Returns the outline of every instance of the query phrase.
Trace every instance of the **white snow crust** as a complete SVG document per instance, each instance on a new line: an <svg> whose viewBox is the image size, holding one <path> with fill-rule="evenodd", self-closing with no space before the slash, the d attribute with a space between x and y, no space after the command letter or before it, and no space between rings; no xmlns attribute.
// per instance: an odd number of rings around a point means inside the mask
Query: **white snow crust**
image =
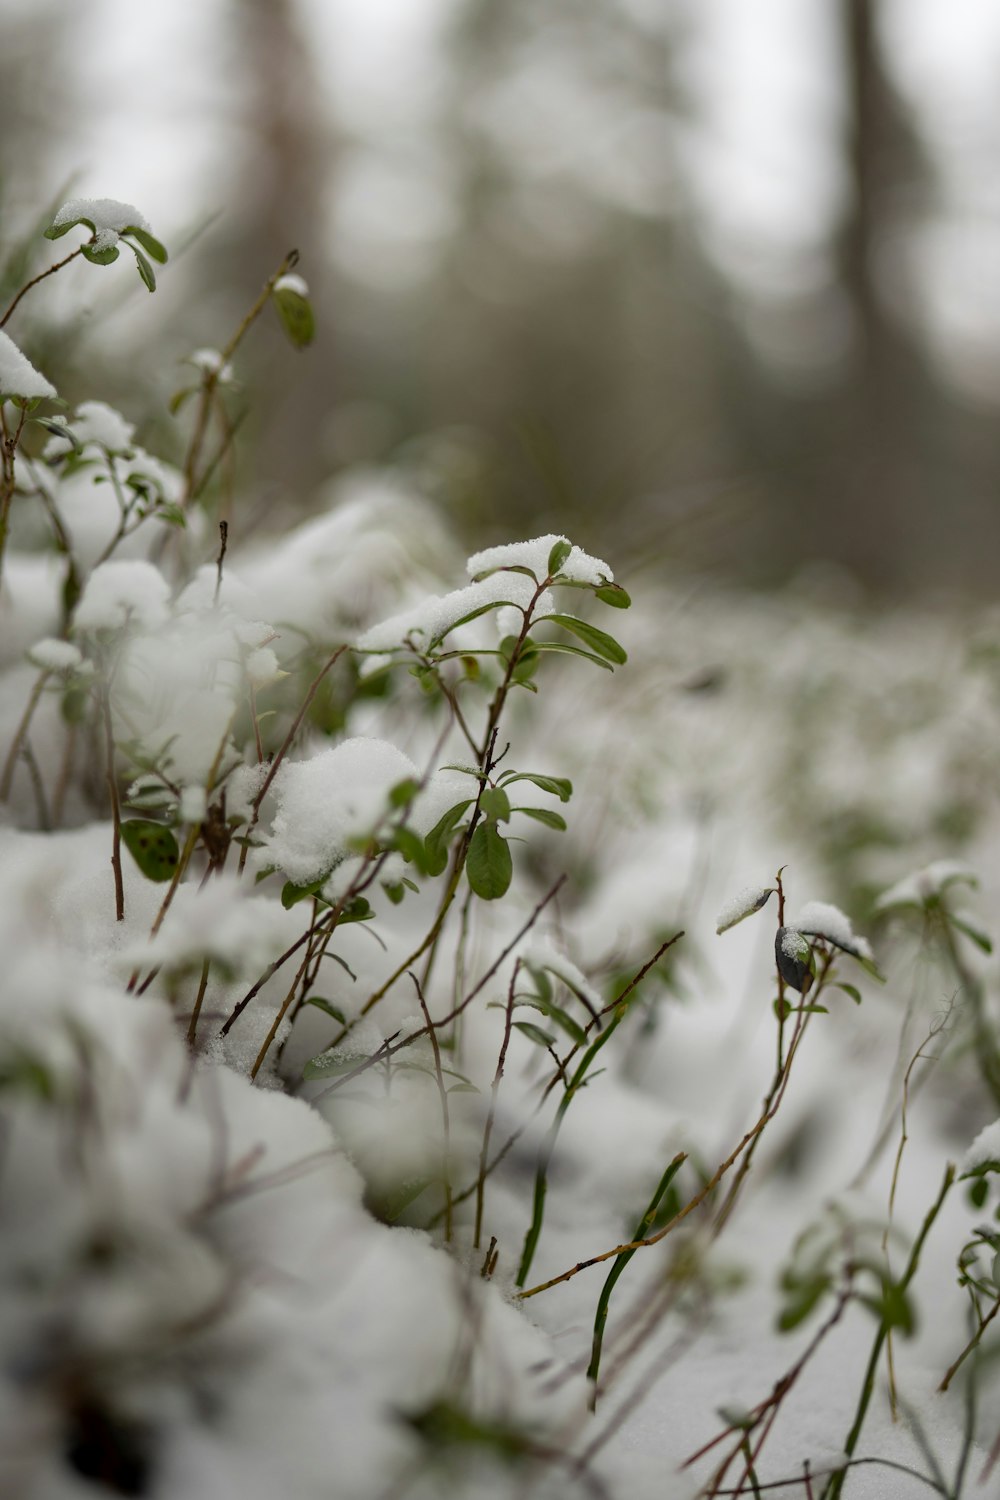
<svg viewBox="0 0 1000 1500"><path fill-rule="evenodd" d="M788 928L804 934L828 939L835 944L868 960L873 960L872 950L866 939L855 934L849 919L839 908L825 902L813 901L804 905L795 917L790 919L786 924Z"/></svg>
<svg viewBox="0 0 1000 1500"><path fill-rule="evenodd" d="M31 363L9 336L0 329L0 398L13 396L28 399L55 397L57 393L55 388Z"/></svg>
<svg viewBox="0 0 1000 1500"><path fill-rule="evenodd" d="M29 658L33 664L48 672L57 673L73 671L81 666L83 659L80 649L72 643L58 638L47 637L33 644L28 653Z"/></svg>
<svg viewBox="0 0 1000 1500"><path fill-rule="evenodd" d="M102 250L116 244L121 234L130 228L137 228L152 234L151 227L142 214L131 204L107 198L94 199L75 198L66 202L58 211L53 220L53 228L85 220L94 225L94 240L95 248Z"/></svg>
<svg viewBox="0 0 1000 1500"><path fill-rule="evenodd" d="M774 885L747 885L740 890L722 906L716 918L716 934L721 934L761 908L775 891Z"/></svg>
<svg viewBox="0 0 1000 1500"><path fill-rule="evenodd" d="M95 569L88 579L75 614L75 627L79 631L119 630L130 624L154 630L166 622L169 585L153 564L141 561L109 560Z"/></svg>
<svg viewBox="0 0 1000 1500"><path fill-rule="evenodd" d="M537 581L541 582L548 575L548 560L554 545L558 542L569 543L569 538L556 534L549 534L531 540L502 544L479 551L468 559L466 570L473 579L497 569L515 567L526 567L533 572ZM604 560L589 555L574 544L566 560L559 569L560 574L568 579L597 586L606 582L613 582L613 572Z"/></svg>

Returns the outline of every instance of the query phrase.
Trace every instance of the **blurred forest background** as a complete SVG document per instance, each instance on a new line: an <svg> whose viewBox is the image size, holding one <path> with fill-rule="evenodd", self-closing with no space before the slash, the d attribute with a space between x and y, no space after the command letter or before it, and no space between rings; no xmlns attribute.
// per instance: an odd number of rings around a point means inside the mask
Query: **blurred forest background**
<svg viewBox="0 0 1000 1500"><path fill-rule="evenodd" d="M803 571L812 582L855 580L869 596L991 591L1000 536L1000 175L1000 22L986 0L472 0L54 0L0 0L0 296L52 255L37 226L70 193L134 201L173 252L154 299L130 275L81 267L26 304L11 332L70 400L99 395L143 421L142 440L181 448L165 405L193 348L223 344L267 275L294 244L320 314L320 337L305 355L287 351L277 326L259 329L240 357L241 400L253 414L239 440L245 527L308 512L328 477L360 463L399 466L444 504L460 537L471 544L563 528L590 550L774 585Z"/></svg>

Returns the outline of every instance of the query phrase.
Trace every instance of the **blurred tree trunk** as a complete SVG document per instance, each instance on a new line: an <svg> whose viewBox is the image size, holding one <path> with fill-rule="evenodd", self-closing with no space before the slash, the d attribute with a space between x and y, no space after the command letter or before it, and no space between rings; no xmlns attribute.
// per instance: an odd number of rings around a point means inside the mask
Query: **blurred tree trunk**
<svg viewBox="0 0 1000 1500"><path fill-rule="evenodd" d="M836 410L837 425L830 451L836 493L827 498L838 526L833 550L875 585L909 573L916 539L933 507L937 461L934 452L945 395L932 378L916 335L906 330L890 302L888 278L904 279L908 269L898 260L901 232L927 174L923 152L886 69L878 38L878 0L842 0L847 133L844 146L852 194L836 247L837 270L853 324L853 350Z"/></svg>

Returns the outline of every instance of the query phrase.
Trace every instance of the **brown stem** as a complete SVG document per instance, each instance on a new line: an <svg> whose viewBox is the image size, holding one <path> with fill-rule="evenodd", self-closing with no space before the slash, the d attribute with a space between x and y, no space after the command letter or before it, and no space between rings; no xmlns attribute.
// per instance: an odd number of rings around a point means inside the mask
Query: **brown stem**
<svg viewBox="0 0 1000 1500"><path fill-rule="evenodd" d="M62 260L54 264L28 281L19 291L7 308L0 321L0 329L4 328L23 297L34 287L47 278L60 270L82 253L84 246L80 245Z"/></svg>
<svg viewBox="0 0 1000 1500"><path fill-rule="evenodd" d="M476 1194L475 1226L473 1244L474 1250L479 1248L481 1240L485 1185L490 1140L495 1117L498 1094L512 1030L512 1018L516 983L522 961L516 960L509 985L506 1008L504 1031L491 1091L491 1099L485 1126L479 1164L479 1171L475 1186Z"/></svg>
<svg viewBox="0 0 1000 1500"><path fill-rule="evenodd" d="M21 719L16 730L7 755L0 780L0 801L7 801L10 795L12 782L17 759L35 711L39 702L46 683L52 672L43 668L33 687Z"/></svg>

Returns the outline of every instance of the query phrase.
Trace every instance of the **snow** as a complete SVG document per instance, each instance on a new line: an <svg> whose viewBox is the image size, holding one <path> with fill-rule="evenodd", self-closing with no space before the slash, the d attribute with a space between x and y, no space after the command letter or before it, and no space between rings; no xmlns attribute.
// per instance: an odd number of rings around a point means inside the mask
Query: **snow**
<svg viewBox="0 0 1000 1500"><path fill-rule="evenodd" d="M497 572L443 596L431 596L413 608L391 617L363 632L356 642L360 651L388 652L411 638L422 649L441 641L464 619L475 612L505 605L513 607L513 620L510 611L497 611L497 628L501 635L520 632L525 612L530 606L538 617L554 610L554 602L550 591L544 590L539 594L537 584L523 573Z"/></svg>
<svg viewBox="0 0 1000 1500"><path fill-rule="evenodd" d="M545 970L564 982L570 989L583 997L597 1012L604 1008L604 998L574 962L563 954L550 942L543 938L535 938L522 949L521 955L525 963L533 968Z"/></svg>
<svg viewBox="0 0 1000 1500"><path fill-rule="evenodd" d="M55 387L39 373L9 336L0 329L0 398L17 397L24 399L53 398L57 393Z"/></svg>
<svg viewBox="0 0 1000 1500"><path fill-rule="evenodd" d="M303 298L309 298L309 289L307 283L300 275L293 273L286 273L275 282L273 290L277 292L286 291L294 293Z"/></svg>
<svg viewBox="0 0 1000 1500"><path fill-rule="evenodd" d="M902 879L880 894L875 903L875 911L888 911L900 908L922 906L954 884L963 884L974 887L979 883L978 877L972 869L961 861L943 859L932 862L924 868Z"/></svg>
<svg viewBox="0 0 1000 1500"><path fill-rule="evenodd" d="M763 907L776 889L773 885L749 885L744 887L724 904L716 919L716 934L720 935Z"/></svg>
<svg viewBox="0 0 1000 1500"><path fill-rule="evenodd" d="M52 221L54 229L84 221L93 226L95 249L103 250L117 244L120 235L130 228L137 228L151 234L151 227L139 210L130 204L107 198L94 199L74 198L62 205Z"/></svg>
<svg viewBox="0 0 1000 1500"><path fill-rule="evenodd" d="M94 444L110 453L121 453L131 448L135 429L118 411L101 401L91 400L78 404L72 421L68 424L80 445ZM73 445L70 439L53 435L46 444L45 453L46 458L54 458L73 451Z"/></svg>
<svg viewBox="0 0 1000 1500"><path fill-rule="evenodd" d="M558 543L570 544L567 536L548 534L533 540L503 544L479 551L468 559L467 570L471 578L476 578L498 569L516 567L528 567L539 583L548 576L548 560L553 547ZM596 586L613 581L613 573L607 563L586 553L576 545L572 545L568 556L559 569L559 574L567 579Z"/></svg>
<svg viewBox="0 0 1000 1500"><path fill-rule="evenodd" d="M811 936L825 938L846 951L869 961L873 960L873 953L867 940L854 934L850 921L842 911L828 903L813 901L804 905L796 916L790 919L787 924L788 929Z"/></svg>
<svg viewBox="0 0 1000 1500"><path fill-rule="evenodd" d="M34 665L49 673L62 673L74 671L82 665L83 657L79 648L71 642L56 638L48 637L33 644L28 653L29 659Z"/></svg>
<svg viewBox="0 0 1000 1500"><path fill-rule="evenodd" d="M215 375L219 385L231 384L234 378L233 367L228 363L224 363L221 352L213 348L205 347L195 350L189 357L189 362L201 371Z"/></svg>
<svg viewBox="0 0 1000 1500"><path fill-rule="evenodd" d="M346 856L352 839L374 834L389 815L388 795L393 787L408 779L419 779L419 772L412 761L388 741L357 736L302 762L284 762L275 779L276 811L270 833L264 842L262 860L279 867L294 884L305 885L321 878Z"/></svg>
<svg viewBox="0 0 1000 1500"><path fill-rule="evenodd" d="M1000 1163L1000 1118L981 1130L968 1149L961 1163L961 1173L967 1174L975 1171L990 1163Z"/></svg>
<svg viewBox="0 0 1000 1500"><path fill-rule="evenodd" d="M80 632L117 631L131 624L154 630L166 622L169 585L153 564L141 561L110 560L95 568L88 579L75 614L75 627Z"/></svg>
<svg viewBox="0 0 1000 1500"><path fill-rule="evenodd" d="M117 921L101 721L66 722L61 691L40 693L0 831L0 1099L5 1227L0 1253L0 1492L75 1500L96 1488L65 1461L83 1393L141 1448L157 1500L321 1499L334 1483L345 1499L492 1500L598 1493L570 1476L593 1445L592 1479L614 1500L690 1500L710 1477L712 1458L682 1473L678 1465L719 1430L719 1403L748 1410L776 1389L832 1306L785 1338L775 1333L782 1267L880 1257L899 1130L901 1074L957 983L932 934L885 934L886 1002L813 1014L725 1229L705 1210L631 1260L611 1302L596 1415L583 1376L607 1260L524 1302L514 1285L539 1160L565 1089L546 1052L516 1030L497 1069L517 959L545 969L598 1009L682 926L686 936L647 977L564 1117L552 1152L533 1283L625 1242L668 1163L685 1150L677 1191L688 1201L758 1119L776 1067L771 913L716 944L711 934L759 908L772 886L737 886L740 872L786 867L791 948L817 937L867 956L843 909L807 897L829 888L853 911L872 890L938 892L982 869L984 911L998 900L995 750L1000 714L981 682L942 668L968 640L968 619L853 624L778 601L710 599L679 609L650 583L627 674L551 670L537 699L522 694L502 723L505 767L573 777L568 831L555 839L519 822L510 896L484 903L390 855L380 879L415 878L398 907L373 886L374 921L339 926L322 949L306 943L313 903L282 907L279 880L254 881L268 865L335 896L365 867L353 843L401 822L419 835L476 788L469 776L434 766L471 760L470 745L407 673L345 705L352 674L336 681L337 718L305 718L251 830L253 807L315 671L341 641L452 626L471 599L524 603L533 581L504 571L448 592L462 565L453 539L401 480L366 474L329 494L322 514L286 536L232 549L220 588L215 567L115 556L92 570L64 633L62 559L9 550L0 595L0 733L10 743L42 671L98 671L107 686L125 804L149 788L181 844L204 823L207 836L170 897L123 854L124 919ZM914 1072L887 1253L898 1272L950 1158L971 1171L1000 1155L997 1107L975 1071L975 1041L960 996L932 1075ZM915 1292L920 1329L893 1350L900 1389L948 1474L960 1455L966 1390L933 1394L968 1335L955 1261L975 1222L961 1188L950 1195L924 1246ZM850 1307L788 1397L758 1467L761 1484L796 1481L841 1457L876 1332L869 1310ZM428 1416L436 1400L527 1431L556 1461L495 1462L483 1445L453 1443L442 1471ZM860 1452L927 1468L910 1429L888 1415L881 1364ZM334 1014L299 1001L308 989L352 1028L334 1055L370 1065L345 1087L301 1074L344 1030ZM61 515L99 500L97 454L80 479L36 461ZM927 1486L874 1466L851 1473L848 1496L904 1500ZM475 554L471 571L545 565L555 536ZM494 1149L518 1136L485 1185L481 1244L472 1246L480 1152L492 1104ZM977 788L979 825L963 844L942 840L956 785ZM985 1462L997 1389L986 1360L970 1476ZM712 661L726 665L726 692L679 697L678 686ZM831 844L827 819L863 827L877 811L887 839ZM435 1059L420 1005L442 1018L476 990ZM829 716L813 736L800 702L820 674ZM466 682L461 709L480 730L489 693ZM917 690L937 697L926 733L906 713ZM611 574L582 554L566 565L591 584ZM389 806L393 786L427 779L406 810ZM498 621L483 615L460 638L493 641ZM455 1192L452 1242L445 1243L442 1180ZM982 965L986 1016L996 1003L996 966ZM500 1255L491 1283L480 1272L492 1237ZM260 752L249 713L259 688ZM436 1068L446 1069L447 1133ZM570 877L535 919L563 868Z"/></svg>

